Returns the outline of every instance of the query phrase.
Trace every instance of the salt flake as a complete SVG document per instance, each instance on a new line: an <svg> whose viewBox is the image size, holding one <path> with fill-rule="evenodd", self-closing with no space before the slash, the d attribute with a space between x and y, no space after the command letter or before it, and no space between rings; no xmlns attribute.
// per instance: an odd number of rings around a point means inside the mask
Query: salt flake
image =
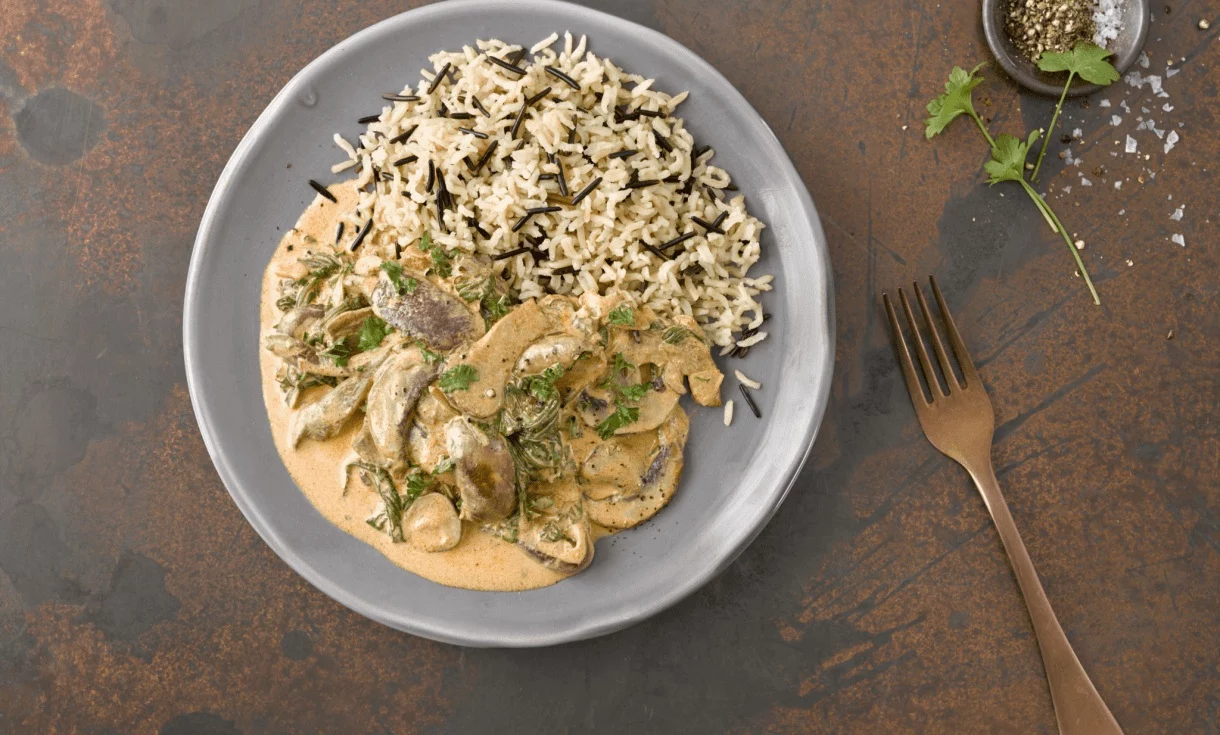
<svg viewBox="0 0 1220 735"><path fill-rule="evenodd" d="M1170 216L1169 218L1174 221L1181 221L1183 217L1184 213L1184 206L1179 206Z"/></svg>
<svg viewBox="0 0 1220 735"><path fill-rule="evenodd" d="M1112 126L1117 126L1121 125L1122 121L1122 117L1115 115L1111 115L1111 122Z"/></svg>
<svg viewBox="0 0 1220 735"><path fill-rule="evenodd" d="M1179 234L1174 234L1171 238L1172 242L1182 247L1186 246L1185 240L1183 235Z"/></svg>
<svg viewBox="0 0 1220 735"><path fill-rule="evenodd" d="M1179 141L1180 137L1176 131L1170 131L1166 138L1166 142L1164 146L1164 153L1168 153L1176 144Z"/></svg>
<svg viewBox="0 0 1220 735"><path fill-rule="evenodd" d="M1125 153L1133 153L1137 152L1137 143L1135 139L1131 136L1127 134L1125 141Z"/></svg>

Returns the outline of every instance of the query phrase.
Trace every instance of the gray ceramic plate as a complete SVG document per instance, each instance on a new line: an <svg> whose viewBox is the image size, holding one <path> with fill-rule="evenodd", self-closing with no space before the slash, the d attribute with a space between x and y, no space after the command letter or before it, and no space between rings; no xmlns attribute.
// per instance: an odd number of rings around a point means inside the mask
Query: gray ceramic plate
<svg viewBox="0 0 1220 735"><path fill-rule="evenodd" d="M585 638L617 630L655 614L696 590L729 564L777 510L807 455L826 406L833 362L832 283L824 235L808 193L775 136L742 96L706 62L665 36L623 20L575 6L544 0L516 1L456 0L401 14L354 35L309 64L275 98L250 129L222 173L204 215L190 265L184 311L185 364L196 415L215 466L239 508L265 541L302 576L342 604L388 626L442 641L479 646L538 646ZM588 34L592 51L657 80L658 89L692 92L679 110L696 139L716 147L716 163L730 171L757 216L769 225L759 271L776 273L776 289L765 298L770 338L735 365L765 385L756 395L764 417L759 421L740 405L732 429L722 427L720 409L694 410L686 473L673 504L644 526L600 542L589 570L549 588L521 593L486 593L443 587L399 569L370 547L330 525L293 485L273 446L262 401L257 358L259 289L263 269L279 238L313 197L306 178L330 181L329 166L342 156L329 140L335 131L354 136L358 118L381 109L380 94L417 79L429 53L491 37L531 44L553 30ZM730 376L725 392L737 390Z"/></svg>

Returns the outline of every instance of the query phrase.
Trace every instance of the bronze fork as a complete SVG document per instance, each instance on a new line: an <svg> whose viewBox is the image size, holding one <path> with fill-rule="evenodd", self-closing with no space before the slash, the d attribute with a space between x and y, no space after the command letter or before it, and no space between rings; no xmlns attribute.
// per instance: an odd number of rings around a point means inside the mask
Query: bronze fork
<svg viewBox="0 0 1220 735"><path fill-rule="evenodd" d="M960 378L955 374L919 284L912 284L944 382L942 387L928 355L906 294L900 288L898 293L928 391L925 395L889 294L882 294L895 349L920 424L930 442L940 451L960 464L971 475L996 526L1028 609L1041 653L1061 735L1121 735L1122 731L1079 662L1054 613L999 488L990 457L995 422L992 406L934 278L929 281L959 368Z"/></svg>

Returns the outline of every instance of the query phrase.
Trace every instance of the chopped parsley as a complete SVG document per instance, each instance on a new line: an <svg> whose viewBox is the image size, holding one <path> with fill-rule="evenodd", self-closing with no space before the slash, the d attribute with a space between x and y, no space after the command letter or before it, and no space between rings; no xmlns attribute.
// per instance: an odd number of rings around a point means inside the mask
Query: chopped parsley
<svg viewBox="0 0 1220 735"><path fill-rule="evenodd" d="M357 335L358 340L357 349L362 352L374 349L378 347L391 330L385 321L375 315L369 315L362 323Z"/></svg>
<svg viewBox="0 0 1220 735"><path fill-rule="evenodd" d="M618 388L619 396L626 401L637 402L643 399L651 387L648 383L641 383L636 385L625 385Z"/></svg>
<svg viewBox="0 0 1220 735"><path fill-rule="evenodd" d="M459 364L443 372L438 382L439 387L445 392L463 391L468 390L471 384L478 380L478 373L475 367L465 364Z"/></svg>
<svg viewBox="0 0 1220 735"><path fill-rule="evenodd" d="M639 407L619 405L616 410L595 428L602 439L609 439L618 430L638 420L639 416Z"/></svg>
<svg viewBox="0 0 1220 735"><path fill-rule="evenodd" d="M665 330L662 336L662 341L667 344L673 345L677 345L681 343L688 337L693 337L701 341L703 340L696 334L687 328L679 326L671 326Z"/></svg>
<svg viewBox="0 0 1220 735"><path fill-rule="evenodd" d="M554 365L539 375L526 378L526 389L537 399L544 402L556 395L557 391L554 384L565 372L561 365Z"/></svg>
<svg viewBox="0 0 1220 735"><path fill-rule="evenodd" d="M331 345L325 350L321 351L318 355L332 359L335 364L340 367L346 367L353 352L353 350L342 340Z"/></svg>
<svg viewBox="0 0 1220 735"><path fill-rule="evenodd" d="M435 364L443 360L444 356L442 354L429 350L423 342L419 340L415 340L416 345L420 351L423 358L428 364Z"/></svg>
<svg viewBox="0 0 1220 735"><path fill-rule="evenodd" d="M432 263L432 271L443 278L449 278L452 274L452 256L444 248L439 245L432 243L430 233L425 233L422 237L418 245L418 249L423 252L431 254Z"/></svg>
<svg viewBox="0 0 1220 735"><path fill-rule="evenodd" d="M622 326L633 326L635 319L634 311L631 306L623 305L612 310L609 314L607 320L610 324Z"/></svg>
<svg viewBox="0 0 1220 735"><path fill-rule="evenodd" d="M413 292L419 284L415 279L404 275L401 265L395 262L387 261L381 264L380 268L387 276L396 289L399 295L407 295Z"/></svg>

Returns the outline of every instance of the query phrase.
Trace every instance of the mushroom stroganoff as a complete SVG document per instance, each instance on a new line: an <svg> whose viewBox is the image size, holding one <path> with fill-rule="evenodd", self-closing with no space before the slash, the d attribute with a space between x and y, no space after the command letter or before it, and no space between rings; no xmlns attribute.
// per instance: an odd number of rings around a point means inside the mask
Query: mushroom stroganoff
<svg viewBox="0 0 1220 735"><path fill-rule="evenodd" d="M402 567L440 583L474 589L519 590L549 585L590 565L598 537L643 523L671 501L680 477L689 424L678 397L688 393L701 406L720 406L721 378L700 325L684 314L661 320L647 306L635 306L620 292L549 295L512 304L485 255L445 251L425 236L389 260L325 244L358 194L351 183L332 187L336 202L319 196L281 242L264 275L262 301L264 394L276 444L292 477L327 520L372 545Z"/></svg>

